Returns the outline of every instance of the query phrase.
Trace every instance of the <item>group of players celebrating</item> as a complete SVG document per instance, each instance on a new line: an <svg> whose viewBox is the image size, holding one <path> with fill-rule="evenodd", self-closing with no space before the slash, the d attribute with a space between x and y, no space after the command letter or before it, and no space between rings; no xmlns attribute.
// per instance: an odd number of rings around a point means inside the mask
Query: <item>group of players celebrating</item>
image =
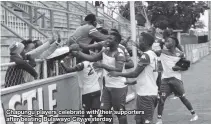
<svg viewBox="0 0 211 124"><path fill-rule="evenodd" d="M158 111L158 115L157 124L162 124L162 117L165 100L173 93L178 97L191 113L193 116L190 121L196 121L198 117L188 99L186 98L183 83L181 77L181 71L187 70L190 64L184 57L185 57L178 40L170 30L165 30L163 34L163 41L155 40L154 34L149 31L147 32L142 32L138 39L139 39L137 47L141 52L138 56L138 64L135 66L126 47L122 43L122 36L115 28L108 31L102 28L96 28L97 24L95 15L90 14L85 17L85 23L76 30L69 38L66 44L69 48L68 53L63 55L60 59L68 55L76 57L77 61L77 66L71 67L61 60L61 65L67 73L77 72L79 77L79 85L82 95L82 104L85 111L94 110L98 110L98 109L107 111L111 110L120 111L126 111L125 104L126 106L126 98L128 90L128 85L135 85L136 101L136 110L145 112L144 113L135 115L136 124L153 124L153 119L154 111L157 105ZM47 42L30 53L36 53L35 57L31 56L28 58L36 58L37 54L49 48L40 58L45 58L53 52L61 41L60 35L56 43L54 40ZM13 86L15 81L16 85L21 84L22 79L18 74L23 74L13 70L20 70L19 67L9 68L5 79L8 86ZM21 54L25 46L20 43L17 43L10 48L12 59L19 59L23 64ZM119 124L127 124L127 116L125 115L117 114ZM29 67L28 72L35 77L37 77L36 71L25 62L26 67ZM112 115L107 114L105 115L91 115L97 117L102 117L102 116L110 118ZM157 70L158 65L158 61L160 61L162 68L162 72ZM126 78L136 78L136 82L129 82ZM15 78L6 78L11 76L20 78L20 81L12 80ZM85 112L84 118L92 116ZM153 49L155 44L158 44L159 49ZM135 67L134 71L129 71L126 69L131 69ZM89 44L94 41L97 42L93 44ZM113 122L104 122L107 123L114 123ZM10 74L16 72L17 74ZM94 124L99 122L92 122ZM88 124L91 122L85 122Z"/></svg>
<svg viewBox="0 0 211 124"><path fill-rule="evenodd" d="M126 98L128 89L128 85L132 85L135 84L136 94L136 111L144 111L144 114L137 115L135 116L136 124L153 124L153 119L154 111L157 105L158 107L158 115L157 124L162 124L162 117L165 100L173 93L178 97L191 113L192 117L190 121L196 121L198 117L188 99L186 98L183 83L181 77L181 71L187 70L190 64L183 58L185 57L178 40L172 33L170 30L165 30L164 33L163 41L160 42L156 40L152 33L146 32L141 33L138 43L138 49L143 52L139 57L137 65L134 65L127 50L121 43L122 38L118 30L112 29L109 31L102 30L100 31L96 29L96 19L94 14L88 14L85 19L87 23L79 27L67 42L69 49L69 54L77 58L77 66L69 68L62 60L61 62L63 67L68 73L73 72L78 72L79 80L79 84L82 94L82 102L84 111L101 109L102 110L110 110L112 109L118 111L125 110ZM127 115L117 115L119 124L127 124ZM162 72L156 71L159 59L161 62L162 68ZM153 50L152 47L156 43L161 45L161 49ZM136 82L128 82L127 78L136 78ZM93 44L89 44L95 37L97 43ZM135 67L133 71L127 71L125 70ZM106 117L112 117L112 115L102 115ZM85 118L91 115L85 114ZM114 123L112 122L104 122L107 123ZM99 116L98 114L93 116Z"/></svg>

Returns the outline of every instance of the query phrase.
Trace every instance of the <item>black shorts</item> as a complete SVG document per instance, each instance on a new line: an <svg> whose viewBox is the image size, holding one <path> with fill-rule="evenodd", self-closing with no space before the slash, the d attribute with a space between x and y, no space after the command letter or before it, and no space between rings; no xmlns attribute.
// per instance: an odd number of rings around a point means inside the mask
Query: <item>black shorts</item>
<svg viewBox="0 0 211 124"><path fill-rule="evenodd" d="M137 95L136 102L136 110L138 111L142 111L145 113L141 114L135 116L135 120L141 123L145 123L145 121L150 121L152 124L153 119L154 111L156 107L157 103L157 95L147 96L141 96Z"/></svg>
<svg viewBox="0 0 211 124"><path fill-rule="evenodd" d="M100 101L101 91L100 90L95 92L94 92L83 95L82 96L82 101L83 107L85 111L94 110L100 109ZM87 115L85 114L85 116L89 116Z"/></svg>
<svg viewBox="0 0 211 124"><path fill-rule="evenodd" d="M100 108L104 110L110 110L112 106L113 108L113 109L117 111L121 110L125 110L126 99L127 91L128 91L128 87L127 86L123 88L115 88L105 87L104 86L102 95L101 99L101 103Z"/></svg>
<svg viewBox="0 0 211 124"><path fill-rule="evenodd" d="M167 97L172 93L173 93L177 96L180 97L184 95L185 94L184 85L183 87L183 82L180 80L174 77L170 77L172 78L168 78L162 79L162 82L160 88L160 92L161 94L159 95L163 96L167 96Z"/></svg>

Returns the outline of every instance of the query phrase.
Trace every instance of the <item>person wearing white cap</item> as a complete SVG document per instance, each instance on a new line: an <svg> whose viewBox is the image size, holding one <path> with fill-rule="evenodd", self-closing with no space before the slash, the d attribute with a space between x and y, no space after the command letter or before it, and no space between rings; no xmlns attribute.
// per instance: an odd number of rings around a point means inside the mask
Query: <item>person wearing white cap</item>
<svg viewBox="0 0 211 124"><path fill-rule="evenodd" d="M35 61L29 56L27 56L27 58L29 61L28 63L26 60L25 61L21 55L24 51L24 45L22 43L16 42L9 47L10 51L10 62L15 62L16 64L16 65L8 67L7 72L6 70L5 83L5 88L8 87L20 84L25 83L24 76L23 77L23 72L25 71L32 75L35 78L37 78L38 75L36 71L32 68L36 66L36 65Z"/></svg>

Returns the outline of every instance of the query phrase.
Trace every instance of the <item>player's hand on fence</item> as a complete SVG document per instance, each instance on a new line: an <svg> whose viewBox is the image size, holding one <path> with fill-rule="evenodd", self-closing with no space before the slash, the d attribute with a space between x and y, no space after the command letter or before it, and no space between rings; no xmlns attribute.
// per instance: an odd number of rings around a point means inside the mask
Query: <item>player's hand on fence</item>
<svg viewBox="0 0 211 124"><path fill-rule="evenodd" d="M119 72L112 71L107 74L107 75L111 77L118 77L119 76Z"/></svg>
<svg viewBox="0 0 211 124"><path fill-rule="evenodd" d="M36 76L35 74L34 78L36 81L38 78L38 74L36 72Z"/></svg>

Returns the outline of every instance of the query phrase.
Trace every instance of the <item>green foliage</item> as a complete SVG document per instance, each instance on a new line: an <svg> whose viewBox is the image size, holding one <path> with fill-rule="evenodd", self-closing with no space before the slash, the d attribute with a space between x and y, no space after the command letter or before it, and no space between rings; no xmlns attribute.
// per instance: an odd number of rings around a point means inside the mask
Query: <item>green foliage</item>
<svg viewBox="0 0 211 124"><path fill-rule="evenodd" d="M148 1L147 11L147 15L150 22L156 27L163 29L167 28L167 27L175 29L182 29L184 33L185 32L188 32L189 28L190 30L191 25L195 25L197 21L200 17L200 14L204 14L204 11L209 8L206 2L200 1L197 2L193 1ZM135 10L136 18L138 14L138 17L142 16L143 18L143 7L144 7L141 1L136 1L135 4ZM121 6L120 9L120 13L125 17L130 20L129 16L130 18L129 1L125 6ZM142 25L144 24L141 24L147 20L139 19L141 20L137 22Z"/></svg>
<svg viewBox="0 0 211 124"><path fill-rule="evenodd" d="M135 17L137 21L138 25L143 26L144 26L144 25L146 22L146 20L144 16L143 15L144 11L143 13L143 7L144 7L141 1L135 1L135 13L136 17ZM122 16L130 20L130 6L128 1L127 4L123 5L125 6L120 6L120 7L119 11Z"/></svg>

